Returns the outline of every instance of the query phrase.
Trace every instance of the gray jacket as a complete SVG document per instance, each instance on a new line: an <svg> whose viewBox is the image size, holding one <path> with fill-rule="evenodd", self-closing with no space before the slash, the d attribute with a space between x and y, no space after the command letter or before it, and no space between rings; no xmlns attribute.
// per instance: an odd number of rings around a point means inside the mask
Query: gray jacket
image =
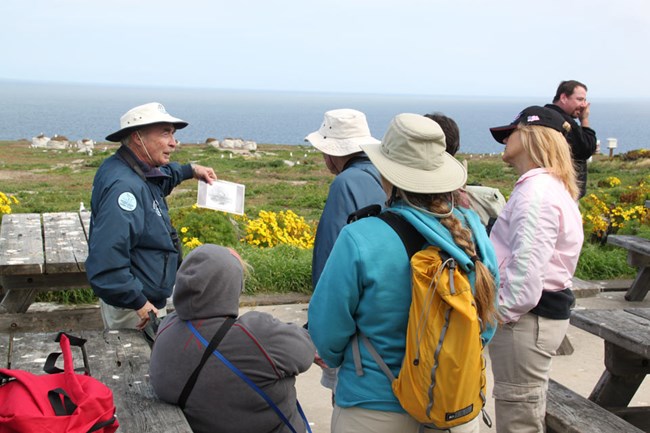
<svg viewBox="0 0 650 433"><path fill-rule="evenodd" d="M186 321L190 320L205 340L210 341L227 316L238 317L239 297L243 288L243 272L241 262L226 248L214 245L203 245L192 251L184 260L178 272L173 298L176 311L165 318L160 325L151 356L150 371L151 382L158 397L167 402L176 403L187 380L199 362L205 349L187 326ZM294 324L283 323L266 313L251 311L239 317L216 349L244 373L272 399L299 432L305 432L305 427L296 407L295 376L307 370L314 360L315 349L306 330ZM245 432L286 432L290 431L266 402L213 354L207 361L183 410L194 433Z"/></svg>

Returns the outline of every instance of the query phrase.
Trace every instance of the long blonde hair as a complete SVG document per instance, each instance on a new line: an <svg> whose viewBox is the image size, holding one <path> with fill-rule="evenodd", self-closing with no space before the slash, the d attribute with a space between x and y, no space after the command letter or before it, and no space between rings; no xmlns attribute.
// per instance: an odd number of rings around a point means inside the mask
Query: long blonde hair
<svg viewBox="0 0 650 433"><path fill-rule="evenodd" d="M475 291L474 296L477 305L478 315L484 325L490 323L495 323L497 319L495 304L496 287L493 275L481 261L474 243L471 230L463 226L459 220L451 213L452 207L451 193L433 194L422 194L409 192L398 189L397 194L408 203L413 206L425 209L435 214L444 215L439 219L442 225L448 229L451 234L456 245L465 251L474 262L476 273Z"/></svg>
<svg viewBox="0 0 650 433"><path fill-rule="evenodd" d="M524 125L520 124L517 128L520 132L522 146L537 166L545 168L552 174L562 181L565 187L574 200L577 200L579 196L579 187L573 162L570 147L564 136L559 132L551 128L531 125ZM567 131L570 130L569 122L565 122L564 127Z"/></svg>

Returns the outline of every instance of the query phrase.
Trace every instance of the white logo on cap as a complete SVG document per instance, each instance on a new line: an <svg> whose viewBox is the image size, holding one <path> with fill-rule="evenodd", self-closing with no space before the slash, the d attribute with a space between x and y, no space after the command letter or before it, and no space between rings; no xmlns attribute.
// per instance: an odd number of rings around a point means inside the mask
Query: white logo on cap
<svg viewBox="0 0 650 433"><path fill-rule="evenodd" d="M137 201L135 197L132 193L128 192L123 192L118 198L118 204L120 208L126 211L130 212L136 209L137 205Z"/></svg>
<svg viewBox="0 0 650 433"><path fill-rule="evenodd" d="M531 122L538 121L540 120L539 116L535 115L532 115L527 117L527 121L530 123Z"/></svg>
<svg viewBox="0 0 650 433"><path fill-rule="evenodd" d="M161 104L158 104L158 111L159 111L164 114L167 114L165 107Z"/></svg>

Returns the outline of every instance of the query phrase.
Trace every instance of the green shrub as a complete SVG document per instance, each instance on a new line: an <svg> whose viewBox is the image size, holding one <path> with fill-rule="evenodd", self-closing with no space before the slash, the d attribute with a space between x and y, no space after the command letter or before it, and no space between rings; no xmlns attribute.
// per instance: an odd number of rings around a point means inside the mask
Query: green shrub
<svg viewBox="0 0 650 433"><path fill-rule="evenodd" d="M288 245L282 244L271 248L259 248L242 244L237 250L245 261L251 266L250 273L245 282L245 293L251 295L257 293L284 293L295 292L308 294L312 292L311 277L311 267L312 249L302 249Z"/></svg>
<svg viewBox="0 0 650 433"><path fill-rule="evenodd" d="M170 216L172 223L178 232L181 240L184 246L184 253L202 243L208 243L226 246L234 246L239 245L239 240L243 235L240 231L237 221L227 213L191 206L179 208L170 209ZM192 242L193 238L200 239L201 243L197 244Z"/></svg>

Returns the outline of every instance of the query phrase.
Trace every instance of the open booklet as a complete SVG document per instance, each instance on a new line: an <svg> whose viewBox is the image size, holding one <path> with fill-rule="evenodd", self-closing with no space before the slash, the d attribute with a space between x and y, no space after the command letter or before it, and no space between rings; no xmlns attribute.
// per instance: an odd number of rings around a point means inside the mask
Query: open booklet
<svg viewBox="0 0 650 433"><path fill-rule="evenodd" d="M243 216L244 210L245 185L224 181L218 180L210 184L202 181L198 181L197 206L231 213Z"/></svg>

